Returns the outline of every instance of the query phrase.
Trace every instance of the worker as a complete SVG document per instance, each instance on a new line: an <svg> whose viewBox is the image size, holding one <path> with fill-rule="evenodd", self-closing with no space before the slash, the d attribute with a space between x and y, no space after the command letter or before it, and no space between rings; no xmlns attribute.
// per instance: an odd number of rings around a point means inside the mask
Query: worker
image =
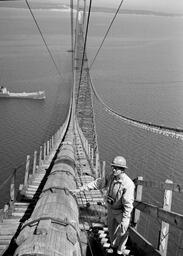
<svg viewBox="0 0 183 256"><path fill-rule="evenodd" d="M134 195L134 189L135 187L133 182L126 173L127 168L126 159L122 156L116 156L111 164L112 170L112 174L107 177L109 178L103 177L104 178L99 178L73 191L74 194L84 191L87 191L95 189L100 189L107 188L106 198L106 202L108 210L108 224L109 236L112 248L114 253L118 255L129 255L130 251L126 249L126 244L128 237L128 228L130 223L131 213L133 209Z"/></svg>

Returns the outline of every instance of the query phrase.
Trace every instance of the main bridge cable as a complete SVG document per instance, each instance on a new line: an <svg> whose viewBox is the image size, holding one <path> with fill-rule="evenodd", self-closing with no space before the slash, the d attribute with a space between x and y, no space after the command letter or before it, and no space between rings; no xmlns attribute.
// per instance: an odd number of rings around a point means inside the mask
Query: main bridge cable
<svg viewBox="0 0 183 256"><path fill-rule="evenodd" d="M88 32L90 17L91 10L92 0L90 0L88 12L88 14L86 28L85 37L83 49L82 60L80 72L79 80L78 89L78 93L79 91L81 82L83 70L84 60L85 55L86 47ZM77 98L77 104L78 102L78 96ZM80 9L76 10L79 11L79 10Z"/></svg>
<svg viewBox="0 0 183 256"><path fill-rule="evenodd" d="M72 59L72 73L74 69L74 35L73 22L74 24L73 19L73 0L70 0L70 8L71 22L71 45Z"/></svg>
<svg viewBox="0 0 183 256"><path fill-rule="evenodd" d="M94 56L93 60L90 65L89 68L90 70L97 57L102 47L105 40L106 39L109 32L112 26L117 15L118 14L122 4L123 4L124 0L121 0L121 1L112 20L107 30L101 43L97 51L95 56Z"/></svg>
<svg viewBox="0 0 183 256"><path fill-rule="evenodd" d="M105 110L110 114L126 122L131 125L138 127L142 129L148 130L155 133L161 134L166 136L170 136L177 139L183 140L183 129L179 128L175 128L162 125L154 124L150 122L141 121L136 119L131 118L127 116L121 114L114 110L105 103L101 98L97 92L94 86L91 78L90 73L88 73L92 89L97 100L103 105Z"/></svg>

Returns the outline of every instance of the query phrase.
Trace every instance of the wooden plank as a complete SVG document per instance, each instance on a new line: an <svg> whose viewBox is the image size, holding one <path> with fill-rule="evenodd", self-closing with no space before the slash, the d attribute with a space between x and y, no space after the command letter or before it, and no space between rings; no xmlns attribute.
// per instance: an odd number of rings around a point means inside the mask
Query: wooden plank
<svg viewBox="0 0 183 256"><path fill-rule="evenodd" d="M161 225L161 229L160 234L158 248L160 251L162 256L166 256L167 254L168 241L169 233L169 224L163 221L162 221ZM172 199L172 191L170 190L165 190L164 197L163 209L167 211L171 211ZM166 183L174 183L170 180L166 180Z"/></svg>
<svg viewBox="0 0 183 256"><path fill-rule="evenodd" d="M29 174L30 164L30 155L27 155L26 164L25 174L24 181L24 186L27 186Z"/></svg>
<svg viewBox="0 0 183 256"><path fill-rule="evenodd" d="M153 245L148 241L133 228L131 226L129 229L129 235L134 245L144 253L145 253L146 256L161 256L161 253L153 247Z"/></svg>
<svg viewBox="0 0 183 256"><path fill-rule="evenodd" d="M142 200L142 196L143 186L139 184L138 184L135 189L135 200L140 201ZM140 211L138 209L134 209L132 216L132 221L136 228L137 228L137 225L140 219ZM143 179L143 177L138 177L137 179L138 181L142 181Z"/></svg>
<svg viewBox="0 0 183 256"><path fill-rule="evenodd" d="M34 151L34 155L33 164L33 168L32 173L34 176L34 174L36 170L37 156L37 151Z"/></svg>
<svg viewBox="0 0 183 256"><path fill-rule="evenodd" d="M9 245L0 245L0 250L2 250L3 253L4 251L7 247ZM0 252L0 253L1 253L2 252Z"/></svg>
<svg viewBox="0 0 183 256"><path fill-rule="evenodd" d="M19 225L15 226L10 226L12 227L8 226L0 227L0 236L3 235L3 236L7 236L12 235L10 236L14 235L14 234L16 231Z"/></svg>
<svg viewBox="0 0 183 256"><path fill-rule="evenodd" d="M134 207L147 214L151 216L162 220L178 228L179 229L183 230L183 215L174 212L170 212L162 209L163 208L157 208L159 207L150 204L138 201L135 201L134 206Z"/></svg>
<svg viewBox="0 0 183 256"><path fill-rule="evenodd" d="M148 188L156 188L164 190L172 190L173 192L177 192L182 193L183 191L183 184L173 183L166 183L162 182L150 181L139 180L135 179L134 181L135 185L141 185Z"/></svg>

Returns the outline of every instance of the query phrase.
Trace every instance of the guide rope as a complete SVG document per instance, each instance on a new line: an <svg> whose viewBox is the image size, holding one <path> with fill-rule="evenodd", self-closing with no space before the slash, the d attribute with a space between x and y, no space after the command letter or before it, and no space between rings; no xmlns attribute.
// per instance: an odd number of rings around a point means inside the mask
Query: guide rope
<svg viewBox="0 0 183 256"><path fill-rule="evenodd" d="M10 174L0 185L0 190L4 187L15 174L21 167L25 165L25 162L24 162L15 168L14 169L12 173L10 173Z"/></svg>
<svg viewBox="0 0 183 256"><path fill-rule="evenodd" d="M28 2L28 0L25 0L27 6L33 19L40 34L44 44L53 63L59 76L62 78L63 78L63 77L59 69L57 64L56 63L54 58L44 37L40 27L34 15Z"/></svg>
<svg viewBox="0 0 183 256"><path fill-rule="evenodd" d="M79 132L79 128L77 124L77 128L76 128L78 132L78 134L82 144L82 147L86 156L86 158L89 164L90 168L92 171L93 173L93 170L91 162L89 156L86 151L84 147L84 144L83 144L81 136ZM83 168L79 161L78 160L76 166L77 170L82 170L82 174L83 172ZM77 173L80 180L81 185L83 185L83 182L82 181L80 172ZM85 198L86 202L89 203L87 199L86 193L84 192L83 191ZM93 203L94 201L92 195L92 193L89 193L91 198L92 198ZM75 153L79 152L77 150L77 148L75 145ZM93 215L97 216L100 219L99 213ZM94 208L96 209L95 205ZM76 145L76 143L74 144ZM76 138L76 135L75 136Z"/></svg>
<svg viewBox="0 0 183 256"><path fill-rule="evenodd" d="M96 54L93 59L89 67L90 70L93 65L102 47L105 40L106 39L109 32L112 26L117 15L118 14L122 4L123 4L124 0L121 0L121 1L112 20L107 30L101 43L96 53Z"/></svg>

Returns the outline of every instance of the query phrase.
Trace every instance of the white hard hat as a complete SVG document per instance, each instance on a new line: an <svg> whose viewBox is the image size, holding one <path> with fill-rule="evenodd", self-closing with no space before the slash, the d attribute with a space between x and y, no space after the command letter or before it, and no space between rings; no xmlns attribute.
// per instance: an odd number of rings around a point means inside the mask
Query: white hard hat
<svg viewBox="0 0 183 256"><path fill-rule="evenodd" d="M116 156L111 164L111 166L114 166L124 168L128 168L126 164L126 159L122 156Z"/></svg>

